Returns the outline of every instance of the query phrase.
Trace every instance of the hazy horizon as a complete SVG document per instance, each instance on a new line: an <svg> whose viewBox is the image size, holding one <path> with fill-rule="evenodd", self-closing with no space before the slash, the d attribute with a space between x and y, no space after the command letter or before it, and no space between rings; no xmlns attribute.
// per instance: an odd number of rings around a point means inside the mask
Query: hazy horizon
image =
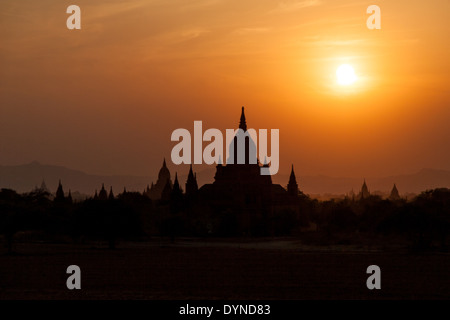
<svg viewBox="0 0 450 320"><path fill-rule="evenodd" d="M108 176L125 176L148 177L157 177L159 171L162 165L163 157L161 163L152 169L149 174L130 174L118 172L116 173L106 173L86 171L82 169L74 167L70 167L64 164L46 163L37 160L33 160L29 162L21 163L0 163L0 166L9 167L17 167L35 164L46 166L52 166L61 167L72 170L81 172L89 175ZM442 171L450 171L450 169L425 167L419 169L415 171L401 172L393 172L389 174L381 175L338 175L340 174L333 175L326 174L319 172L315 172L307 174L302 173L300 168L297 170L294 163L294 172L300 176L325 176L331 178L361 178L359 179L384 178L394 176L415 174L425 170ZM166 161L168 169L174 176L176 172L182 175L187 175L190 167L191 166L186 164L176 165L168 161ZM216 165L205 165L207 164L198 165L192 164L194 172L204 172L208 171L215 172ZM272 176L272 178L276 178L276 176L285 176L290 174L291 170L291 166L285 168L281 168L277 174Z"/></svg>
<svg viewBox="0 0 450 320"><path fill-rule="evenodd" d="M23 164L35 161L68 167L95 174L149 176L157 174L164 156L173 172L176 168L170 160L170 152L175 143L170 141L171 132L178 128L187 128L192 134L194 120L203 120L203 128L237 128L241 106L245 106L248 128L280 129L280 173L287 173L293 163L297 175L324 175L336 177L377 177L418 172L423 168L450 170L450 148L446 148L450 134L450 94L447 77L450 73L449 1L438 0L429 5L420 1L377 1L382 17L382 30L368 30L366 9L370 2L349 0L337 1L244 1L199 0L188 3L181 1L78 1L82 16L82 30L67 30L66 25L68 1L7 1L0 3L0 137L1 165ZM354 85L346 87L336 85L335 70L342 62L352 65L358 78Z"/></svg>
<svg viewBox="0 0 450 320"><path fill-rule="evenodd" d="M162 0L1 0L0 5L0 243L0 300L146 300L145 315L216 317L254 315L280 319L307 313L295 300L359 300L450 299L450 291L450 43L450 0ZM9 303L17 316L23 310Z"/></svg>
<svg viewBox="0 0 450 320"><path fill-rule="evenodd" d="M150 175L137 176L123 175L101 175L63 166L56 166L49 164L43 164L35 161L24 165L12 166L0 165L0 188L6 188L26 193L41 185L43 179L50 191L54 192L61 181L65 191L79 192L86 195L92 195L101 188L102 183L108 190L112 186L114 193L122 192L124 187L129 191L142 192L148 186L157 181L159 168ZM448 188L450 184L450 171L425 168L417 172L401 175L392 175L380 177L365 176L365 177L313 175L305 175L296 171L296 176L299 188L303 192L312 196L343 195L359 191L365 180L371 193L387 196L395 183L402 196L407 196L436 188ZM200 169L194 165L193 169L196 174L199 187L214 182L215 168ZM175 168L169 166L172 182L177 172L179 182L184 190L188 174L189 166L183 165ZM282 172L272 176L272 182L286 188L290 172Z"/></svg>

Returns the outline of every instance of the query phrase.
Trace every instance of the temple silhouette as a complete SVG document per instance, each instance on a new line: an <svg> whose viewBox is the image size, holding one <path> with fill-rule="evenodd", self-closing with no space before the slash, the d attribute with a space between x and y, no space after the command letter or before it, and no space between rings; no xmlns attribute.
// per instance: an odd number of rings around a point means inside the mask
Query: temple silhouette
<svg viewBox="0 0 450 320"><path fill-rule="evenodd" d="M125 188L123 192L115 197L111 185L108 192L103 183L99 192L95 191L93 200L106 201L139 195L149 199L153 209L160 214L161 221L168 219L167 225L158 227L171 229L168 233L174 234L173 227L195 230L201 225L206 228L212 227L208 232L216 234L237 235L237 234L264 235L276 233L273 226L282 221L281 225L286 226L292 222L299 223L303 228L309 224L301 225L309 219L308 214L313 209L311 199L300 190L295 174L293 164L286 187L273 183L271 175L261 175L261 168L270 166L265 159L263 165L257 157L256 145L247 132L247 122L243 106L239 122L239 128L229 146L229 156L225 165L219 157L213 182L199 187L196 174L190 165L188 176L183 188L176 172L173 182L170 171L164 159L156 181L147 186L143 193L128 193ZM369 200L375 197L371 194L365 180L357 196L353 191L344 198L354 203L358 201ZM71 191L66 197L60 180L54 199L58 203L72 203ZM402 201L395 183L388 198L392 201ZM45 193L47 189L44 180L41 187L35 189L41 193ZM217 226L224 228L223 232L217 231ZM182 225L187 223L192 225Z"/></svg>
<svg viewBox="0 0 450 320"><path fill-rule="evenodd" d="M358 199L364 199L369 197L370 196L370 192L367 186L365 179L364 180L363 185L362 185L360 193L358 195Z"/></svg>
<svg viewBox="0 0 450 320"><path fill-rule="evenodd" d="M270 175L260 175L261 166L269 167L267 163L261 164L256 155L256 145L248 134L243 137L245 149L238 148L238 135L247 133L247 124L243 106L239 123L239 129L229 147L229 157L226 164L222 164L221 158L216 166L216 171L213 182L202 186L198 187L196 176L191 165L185 187L184 198L191 209L195 208L194 212L207 212L211 214L217 214L232 213L237 215L241 230L245 232L255 221L268 218L278 213L288 211L296 215L300 215L299 202L303 194L299 189L292 164L290 177L286 188L278 184L273 183ZM177 198L181 201L182 190L176 176L172 184L170 172L164 159L162 166L159 172L157 181L148 186L144 194L155 201L163 201L174 200L175 194L178 194ZM239 151L244 151L245 155L240 155Z"/></svg>
<svg viewBox="0 0 450 320"><path fill-rule="evenodd" d="M151 199L154 200L159 200L163 197L163 192L166 197L168 191L169 193L173 186L172 184L170 172L167 167L165 159L164 158L163 164L159 172L158 177L158 178L155 184L152 181L151 187L147 186L147 188L144 193L146 195ZM163 191L166 189L166 192Z"/></svg>

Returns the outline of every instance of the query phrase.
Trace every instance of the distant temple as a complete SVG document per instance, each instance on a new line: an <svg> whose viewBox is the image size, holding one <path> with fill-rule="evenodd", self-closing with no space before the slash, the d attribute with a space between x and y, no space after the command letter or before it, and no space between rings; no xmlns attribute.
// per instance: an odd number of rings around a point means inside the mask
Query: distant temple
<svg viewBox="0 0 450 320"><path fill-rule="evenodd" d="M108 199L107 191L106 190L104 186L104 184L102 184L102 187L98 195L98 199L103 201Z"/></svg>
<svg viewBox="0 0 450 320"><path fill-rule="evenodd" d="M46 184L44 178L41 183L41 186L39 187L36 185L32 192L44 194L51 194L51 192L48 188Z"/></svg>
<svg viewBox="0 0 450 320"><path fill-rule="evenodd" d="M58 202L61 202L65 200L65 198L63 188L61 182L61 180L59 180L58 188L57 189L54 200Z"/></svg>
<svg viewBox="0 0 450 320"><path fill-rule="evenodd" d="M295 173L294 172L293 166L292 164L291 172L288 185L287 186L287 190L289 195L292 196L297 196L299 192L298 185L296 181Z"/></svg>
<svg viewBox="0 0 450 320"><path fill-rule="evenodd" d="M358 195L358 199L363 200L361 199L366 199L370 197L370 193L366 184L366 182L364 178L364 182L361 189L360 193Z"/></svg>
<svg viewBox="0 0 450 320"><path fill-rule="evenodd" d="M65 195L61 181L60 179L58 185L55 195L55 196L53 200L57 203L71 203L73 202L71 193L70 188L67 197ZM43 182L42 181L41 189L44 190L46 189L45 183Z"/></svg>
<svg viewBox="0 0 450 320"><path fill-rule="evenodd" d="M396 201L396 200L400 200L401 198L399 194L398 190L395 183L394 184L394 185L391 191L389 198L389 200Z"/></svg>
<svg viewBox="0 0 450 320"><path fill-rule="evenodd" d="M170 194L170 190L172 189L172 184L171 179L170 172L167 168L165 158L163 164L159 172L158 177L156 184L151 183L151 187L147 187L146 191L143 193L153 200L158 200L162 198L167 198L168 194Z"/></svg>
<svg viewBox="0 0 450 320"><path fill-rule="evenodd" d="M186 196L189 197L194 197L197 195L198 189L198 185L196 177L196 174L194 174L192 169L192 165L190 165L190 168L186 184Z"/></svg>
<svg viewBox="0 0 450 320"><path fill-rule="evenodd" d="M261 164L256 156L256 145L249 135L245 135L245 141L244 155L238 154L238 139L238 135L243 133L239 130L229 146L229 158L225 166L219 158L213 182L198 188L196 176L190 168L186 184L186 198L195 197L203 209L207 206L212 213L234 212L241 217L242 229L246 228L254 219L265 218L275 213L288 210L299 215L299 200L301 195L292 165L287 190L278 184L273 184L270 175L261 175L261 166L269 167L268 163ZM157 183L152 185L145 193L153 200L167 200L170 195L172 187L169 171L164 160L163 165L159 173ZM239 127L245 134L247 130L246 117L242 107ZM243 163L238 163L239 159L244 159Z"/></svg>
<svg viewBox="0 0 450 320"><path fill-rule="evenodd" d="M364 181L360 191L357 196L353 191L353 188L350 192L346 197L347 199L356 200L361 200L369 198L371 194L367 186L365 179L364 180ZM389 196L387 197L386 198L392 201L401 200L398 190L395 183L394 184Z"/></svg>
<svg viewBox="0 0 450 320"><path fill-rule="evenodd" d="M271 198L272 186L271 175L260 175L260 163L256 157L256 147L252 139L247 135L244 140L245 144L244 155L240 158L245 160L243 164L237 163L240 156L238 153L238 135L243 133L239 130L230 145L230 157L227 161L227 165L217 164L216 168L216 172L213 183L204 185L199 190L204 201L208 201L215 206L221 206L225 205L230 206L234 209L234 207L241 208L245 206L252 206L256 209L261 209L268 206ZM244 108L242 108L239 127L245 133L247 130Z"/></svg>

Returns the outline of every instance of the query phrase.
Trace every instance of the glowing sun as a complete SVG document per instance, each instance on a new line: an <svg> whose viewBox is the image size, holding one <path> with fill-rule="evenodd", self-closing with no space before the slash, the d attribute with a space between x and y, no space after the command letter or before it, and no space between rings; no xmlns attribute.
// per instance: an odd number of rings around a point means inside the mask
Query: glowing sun
<svg viewBox="0 0 450 320"><path fill-rule="evenodd" d="M347 64L341 64L336 71L337 80L338 84L343 85L349 85L355 82L357 78L357 76L355 75L353 67Z"/></svg>

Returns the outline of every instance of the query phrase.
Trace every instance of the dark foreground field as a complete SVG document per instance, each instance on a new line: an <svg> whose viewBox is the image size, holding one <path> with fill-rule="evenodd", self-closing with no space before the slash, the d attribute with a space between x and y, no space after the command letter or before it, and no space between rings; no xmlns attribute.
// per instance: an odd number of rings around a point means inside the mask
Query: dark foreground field
<svg viewBox="0 0 450 320"><path fill-rule="evenodd" d="M304 249L292 241L248 242L231 242L227 241L210 243L199 241L186 240L163 245L157 241L141 244L123 244L115 250L96 248L90 245L16 244L17 255L10 255L0 252L0 299L209 299L422 299L450 299L450 254L444 253L413 254L405 252L366 252L349 248ZM81 290L70 291L66 287L66 267L73 264L81 266ZM366 286L366 268L373 264L381 267L381 290L368 290Z"/></svg>

